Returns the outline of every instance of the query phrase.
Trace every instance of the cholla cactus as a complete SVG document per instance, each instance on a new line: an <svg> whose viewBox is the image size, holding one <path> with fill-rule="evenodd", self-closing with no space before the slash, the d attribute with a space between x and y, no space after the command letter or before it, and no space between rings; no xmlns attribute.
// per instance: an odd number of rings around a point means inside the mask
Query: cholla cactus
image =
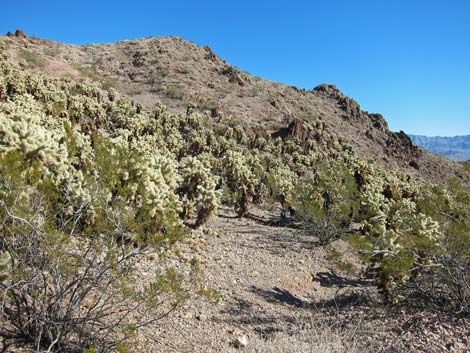
<svg viewBox="0 0 470 353"><path fill-rule="evenodd" d="M258 183L255 175L249 166L247 158L243 153L234 151L229 151L223 159L222 164L224 180L225 182L231 197L234 202L236 210L239 216L246 214L250 198L252 198L255 193L255 185Z"/></svg>
<svg viewBox="0 0 470 353"><path fill-rule="evenodd" d="M412 182L400 174L386 171L381 167L356 159L349 155L348 159L356 169L356 179L361 189L361 209L360 216L363 220L364 234L358 243L353 237L353 244L360 244L359 247L366 251L366 260L370 262L370 270L373 274L377 285L391 301L397 297L394 291L397 286L407 281L415 274L413 269L417 263L431 261L432 255L436 253L441 235L439 228L439 224L419 211L413 196L421 187L418 179Z"/></svg>
<svg viewBox="0 0 470 353"><path fill-rule="evenodd" d="M281 204L283 211L283 217L285 212L291 204L292 193L298 180L298 176L285 164L278 164L271 167L268 176L268 183L272 196Z"/></svg>
<svg viewBox="0 0 470 353"><path fill-rule="evenodd" d="M17 150L24 154L26 158L42 160L47 170L48 169L52 170L63 164L63 160L67 160L67 151L64 145L60 144L59 141L64 136L57 132L46 129L39 123L42 118L20 109L14 111L10 110L8 115L0 111L0 152L7 152L10 150Z"/></svg>
<svg viewBox="0 0 470 353"><path fill-rule="evenodd" d="M81 172L73 167L66 145L62 142L65 138L65 132L63 128L59 129L46 128L47 124L43 123L49 118L43 113L39 113L39 109L34 102L29 100L27 95L24 100L19 100L15 103L9 103L3 107L5 112L0 112L0 153L6 153L10 151L16 151L22 154L25 159L38 162L45 179L51 180L57 189L63 189L66 202L77 203L83 202L90 198L84 186L84 178Z"/></svg>
<svg viewBox="0 0 470 353"><path fill-rule="evenodd" d="M142 197L143 203L148 211L150 217L164 217L170 211L177 212L180 208L180 203L176 195L177 181L177 165L175 160L165 156L154 155L143 163L141 167L141 187L139 192Z"/></svg>
<svg viewBox="0 0 470 353"><path fill-rule="evenodd" d="M310 214L333 225L340 224L342 232L352 221L362 224L359 240L379 286L391 297L396 286L414 277L421 262L433 261L430 254L439 255L439 244L444 249L452 240L442 241L442 229L455 221L441 215L458 213L460 224L468 217L460 215L463 203L450 196L444 200L451 212L434 212L437 206L423 205L423 191L424 182L356 157L352 148L328 131L324 122L320 119L304 125L311 139L304 141L294 138L285 141L280 138L274 140L268 135L248 138L243 128L235 118L209 123L209 117L197 114L191 106L185 114L174 114L158 103L151 115L124 99L118 99L114 90L109 91L109 100L102 101L100 92L95 86L25 74L0 61L0 158L13 151L26 165L33 164L40 174L39 182L52 185L58 196L57 203L73 213L78 204L89 208L82 213L89 215L85 223L91 226L102 208L117 206L130 220L130 228L143 223L147 233L163 233L169 224L182 225L178 217L197 216L196 225L204 223L215 211L220 202L219 179L213 174L222 175L225 187L225 200L233 202L240 217L247 212L249 202L261 203L269 192L282 205L284 213L295 202L305 202L320 212ZM96 190L109 196L105 205L86 205ZM300 179L307 184L303 189L308 197L303 199L295 189ZM356 210L358 199L361 206Z"/></svg>
<svg viewBox="0 0 470 353"><path fill-rule="evenodd" d="M117 93L115 89L114 88L110 88L107 93L108 93L108 100L112 102L115 101L116 97L117 97Z"/></svg>
<svg viewBox="0 0 470 353"><path fill-rule="evenodd" d="M4 76L0 74L0 100L2 100L6 97L7 93L7 86L6 81Z"/></svg>
<svg viewBox="0 0 470 353"><path fill-rule="evenodd" d="M198 158L192 157L185 157L181 162L181 180L178 192L182 200L183 206L183 210L182 214L184 218L189 217L194 210L197 215L196 226L202 225L215 213L219 205L221 194L216 188L219 178L211 173L209 165L209 160L203 156Z"/></svg>

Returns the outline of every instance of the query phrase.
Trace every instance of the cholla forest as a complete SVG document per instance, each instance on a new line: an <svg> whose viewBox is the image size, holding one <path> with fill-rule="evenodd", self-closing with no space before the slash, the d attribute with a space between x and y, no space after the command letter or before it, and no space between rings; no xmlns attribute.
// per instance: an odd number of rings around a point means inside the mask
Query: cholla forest
<svg viewBox="0 0 470 353"><path fill-rule="evenodd" d="M210 224L226 219L256 221L260 213L269 215L261 226L304 237L316 248L329 252L339 274L351 273L351 267L334 246L338 241L351 253L360 268L354 275L368 284L369 294L361 294L366 302L395 311L430 312L466 318L470 312L470 193L468 172L463 165L460 177L433 182L399 169L390 168L356 153L355 147L336 134L326 133L324 117L315 116L293 121L297 134L249 129L238 116L212 113L197 101L186 100L183 112L173 112L158 100L150 110L122 94L116 89L91 82L80 82L70 77L54 78L36 71L18 69L5 56L0 63L0 282L2 335L35 352L129 352L146 351L141 345L144 333L185 310L193 303L204 302L215 310L225 299L210 274L211 268L199 262L202 247L182 255L180 247L191 242L202 233L215 238ZM228 343L233 348L264 352L269 337L252 333ZM151 270L142 272L144 262ZM151 337L158 342L158 332ZM348 352L348 342L341 349Z"/></svg>

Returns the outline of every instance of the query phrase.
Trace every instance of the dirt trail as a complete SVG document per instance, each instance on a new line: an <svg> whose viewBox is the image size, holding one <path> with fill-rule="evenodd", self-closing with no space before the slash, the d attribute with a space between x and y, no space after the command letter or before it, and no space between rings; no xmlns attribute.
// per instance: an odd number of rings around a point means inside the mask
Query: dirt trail
<svg viewBox="0 0 470 353"><path fill-rule="evenodd" d="M207 284L218 291L223 300L217 305L198 300L188 303L185 308L147 332L142 342L142 352L298 352L308 352L470 352L470 332L468 322L453 316L448 317L438 313L407 312L381 303L371 282L360 277L361 266L345 242L337 241L331 247L342 254L339 258L317 245L314 238L303 235L288 228L268 225L270 214L259 212L251 218L236 218L234 212L228 209L221 209L217 218L211 221L195 242L204 245L199 248L200 260L204 267ZM352 269L347 272L338 271L337 260L352 264Z"/></svg>
<svg viewBox="0 0 470 353"><path fill-rule="evenodd" d="M207 283L219 292L223 298L221 304L194 303L177 315L179 317L168 319L159 329L162 344L157 348L166 352L230 352L236 350L234 343L239 337L246 336L249 342L281 333L294 334L311 321L318 309L334 306L334 300L339 294L354 291L357 284L352 278L336 277L332 271L334 267L327 258L328 254L320 247L316 246L315 239L297 233L284 227L269 226L262 223L269 221L266 215L257 219L235 218L235 214L226 209L221 211L219 217L209 223L203 237L206 243L201 260L205 268ZM345 244L335 245L344 248Z"/></svg>

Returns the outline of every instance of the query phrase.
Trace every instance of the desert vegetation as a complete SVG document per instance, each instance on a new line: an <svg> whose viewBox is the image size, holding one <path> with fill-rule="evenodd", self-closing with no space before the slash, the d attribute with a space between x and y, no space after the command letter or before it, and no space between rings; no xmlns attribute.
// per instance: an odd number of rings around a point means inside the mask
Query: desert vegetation
<svg viewBox="0 0 470 353"><path fill-rule="evenodd" d="M319 118L302 123L303 137L249 134L235 117L210 118L210 112L199 114L191 103L184 114L171 113L159 102L150 113L122 97L112 87L106 92L92 85L24 73L2 61L0 68L0 227L1 313L7 331L21 337L42 351L127 352L141 327L157 321L179 307L191 295L211 297L210 288L200 282L197 261L191 262L187 270L176 270L164 260L174 245L205 224L222 204L233 208L239 217L248 216L252 207L278 206L279 223L294 226L302 232L317 238L321 247L337 239L347 240L367 266L367 273L389 303L465 313L470 312L470 189L455 180L443 185L436 185L357 157L352 147L333 135L324 135L324 122ZM138 269L141 261L150 261L155 270L152 278L141 281ZM166 96L181 100L185 94L179 86L167 86ZM225 74L242 85L239 71L228 70ZM154 76L152 84L159 86L161 78Z"/></svg>

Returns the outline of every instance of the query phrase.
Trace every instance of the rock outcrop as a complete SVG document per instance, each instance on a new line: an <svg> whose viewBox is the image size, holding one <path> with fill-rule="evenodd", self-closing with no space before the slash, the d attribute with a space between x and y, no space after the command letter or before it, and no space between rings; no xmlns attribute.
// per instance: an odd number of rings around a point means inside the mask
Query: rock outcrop
<svg viewBox="0 0 470 353"><path fill-rule="evenodd" d="M14 32L16 33L8 32L7 32L6 36L11 37L26 38L28 37L23 30L19 29L18 29Z"/></svg>

